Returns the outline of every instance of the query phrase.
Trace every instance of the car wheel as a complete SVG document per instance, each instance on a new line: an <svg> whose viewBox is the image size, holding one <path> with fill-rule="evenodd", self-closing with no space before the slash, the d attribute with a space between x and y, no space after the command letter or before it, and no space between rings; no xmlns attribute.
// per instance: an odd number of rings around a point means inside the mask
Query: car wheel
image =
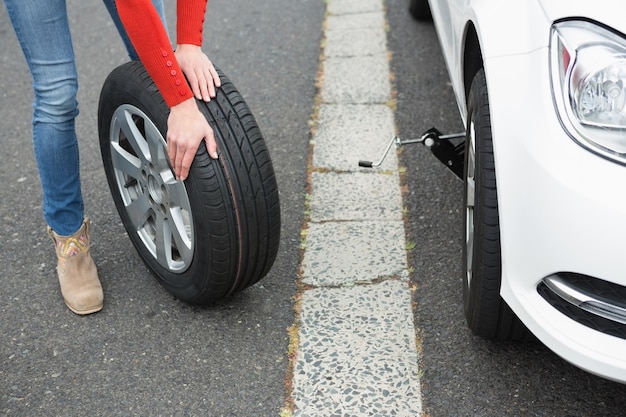
<svg viewBox="0 0 626 417"><path fill-rule="evenodd" d="M464 269L463 290L464 310L468 325L475 334L492 339L503 339L518 340L526 337L527 330L500 296L501 278L501 255L499 217L495 166L492 141L489 103L484 69L480 69L473 80L467 101L467 131L465 149L464 178L464 230L463 263Z"/></svg>
<svg viewBox="0 0 626 417"><path fill-rule="evenodd" d="M106 177L118 212L129 237L142 260L162 285L180 300L195 304L204 304L218 300L253 284L265 276L274 262L278 249L280 230L280 211L277 185L271 160L263 138L254 117L234 85L219 71L222 85L209 103L198 101L198 106L213 128L218 146L219 159L212 160L202 141L185 182L175 180L167 154L166 134L169 109L141 62L130 62L113 70L104 83L99 101L98 122L100 145Z"/></svg>
<svg viewBox="0 0 626 417"><path fill-rule="evenodd" d="M422 21L428 21L432 20L432 18L428 0L410 0L409 9L410 14L417 20Z"/></svg>

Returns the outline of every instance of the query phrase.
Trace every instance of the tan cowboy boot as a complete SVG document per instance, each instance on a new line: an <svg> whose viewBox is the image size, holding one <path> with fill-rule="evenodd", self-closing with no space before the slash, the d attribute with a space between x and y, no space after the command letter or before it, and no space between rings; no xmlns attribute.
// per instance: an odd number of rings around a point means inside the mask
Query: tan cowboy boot
<svg viewBox="0 0 626 417"><path fill-rule="evenodd" d="M90 226L89 218L85 219L81 227L73 236L59 236L48 226L48 233L55 244L58 260L57 271L63 297L66 304L70 310L79 315L85 315L100 311L103 306L103 291L98 276L97 270L89 252L90 248L89 236Z"/></svg>

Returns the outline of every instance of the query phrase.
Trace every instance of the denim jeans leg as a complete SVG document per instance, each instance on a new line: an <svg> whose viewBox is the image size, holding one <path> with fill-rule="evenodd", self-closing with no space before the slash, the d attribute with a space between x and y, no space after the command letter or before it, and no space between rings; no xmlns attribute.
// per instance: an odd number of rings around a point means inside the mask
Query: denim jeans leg
<svg viewBox="0 0 626 417"><path fill-rule="evenodd" d="M104 3L125 45L131 60L138 60L137 54L128 36L117 11L116 0L103 0ZM167 25L163 0L151 0L160 17L167 32Z"/></svg>
<svg viewBox="0 0 626 417"><path fill-rule="evenodd" d="M75 118L78 114L78 104L76 98L78 86L74 54L67 16L65 0L3 0L31 73L34 91L33 134L34 149L43 191L43 209L46 222L58 235L71 235L80 228L84 216L84 212L80 181L78 144L75 129Z"/></svg>

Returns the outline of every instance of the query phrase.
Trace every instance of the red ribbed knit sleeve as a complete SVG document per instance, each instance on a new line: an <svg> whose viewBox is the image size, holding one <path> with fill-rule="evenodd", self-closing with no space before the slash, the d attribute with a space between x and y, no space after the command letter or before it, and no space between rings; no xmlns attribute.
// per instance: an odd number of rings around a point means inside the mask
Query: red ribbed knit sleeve
<svg viewBox="0 0 626 417"><path fill-rule="evenodd" d="M193 96L174 54L170 41L157 12L150 0L115 0L121 20L138 55L169 107L176 105ZM177 0L177 37L178 43L190 43L201 47L202 41L202 27L207 0Z"/></svg>
<svg viewBox="0 0 626 417"><path fill-rule="evenodd" d="M177 44L193 44L198 46L202 46L203 38L203 26L205 18L206 8L208 0L177 0Z"/></svg>

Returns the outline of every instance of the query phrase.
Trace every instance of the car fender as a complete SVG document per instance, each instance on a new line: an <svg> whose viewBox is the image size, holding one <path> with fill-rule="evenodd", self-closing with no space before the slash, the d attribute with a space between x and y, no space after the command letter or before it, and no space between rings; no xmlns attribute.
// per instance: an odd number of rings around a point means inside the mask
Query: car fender
<svg viewBox="0 0 626 417"><path fill-rule="evenodd" d="M464 123L466 119L465 94L470 85L465 85L466 57L466 48L472 48L470 54L481 54L488 83L492 75L488 63L490 59L511 55L525 54L547 46L549 42L549 28L552 22L548 18L539 1L531 0L520 2L507 2L488 0L431 0L431 10L460 113ZM472 29L476 32L479 44L477 48L467 42L468 34ZM515 36L516 33L527 33L527 27L537 28L527 36Z"/></svg>

